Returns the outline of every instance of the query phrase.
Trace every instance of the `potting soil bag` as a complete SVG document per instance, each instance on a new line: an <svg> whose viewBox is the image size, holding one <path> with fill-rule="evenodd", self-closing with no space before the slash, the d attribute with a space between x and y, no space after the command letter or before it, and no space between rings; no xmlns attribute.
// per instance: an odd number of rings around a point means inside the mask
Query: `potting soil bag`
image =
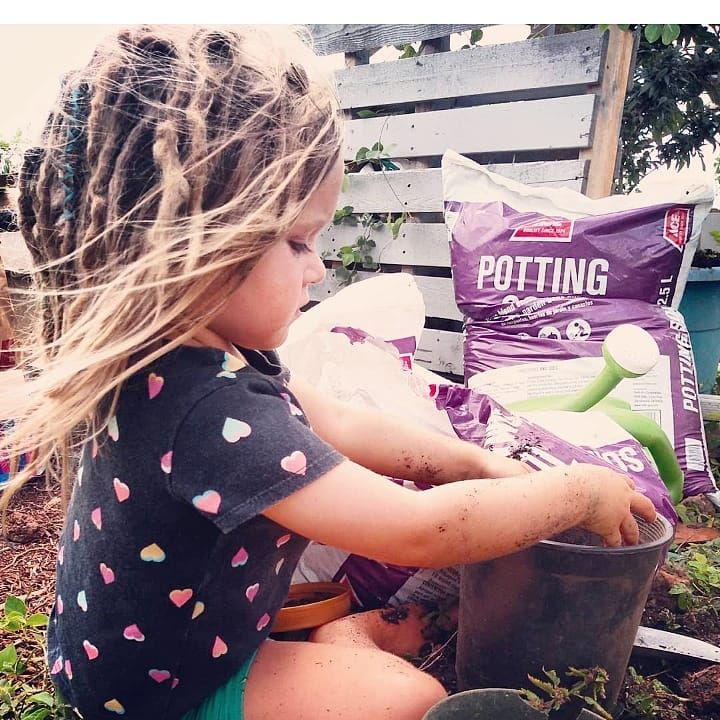
<svg viewBox="0 0 720 720"><path fill-rule="evenodd" d="M467 384L506 404L533 397L573 393L598 375L603 366L602 343L614 326L633 322L648 331L658 343L661 356L654 370L640 378L623 380L613 394L654 419L670 438L685 476L684 495L716 491L709 467L690 340L683 318L677 310L703 221L713 201L713 187L707 183L686 184L676 181L663 190L594 200L568 189L539 189L506 179L451 151L443 157L443 188L456 300L465 317L464 365Z"/></svg>

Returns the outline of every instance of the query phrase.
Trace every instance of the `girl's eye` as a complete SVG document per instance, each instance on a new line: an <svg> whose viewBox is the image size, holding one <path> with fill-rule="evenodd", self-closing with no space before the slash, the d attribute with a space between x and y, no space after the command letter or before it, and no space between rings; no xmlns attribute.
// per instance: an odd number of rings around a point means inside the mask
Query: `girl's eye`
<svg viewBox="0 0 720 720"><path fill-rule="evenodd" d="M293 252L299 255L305 253L312 252L310 248L307 244L295 241L288 241L289 246Z"/></svg>

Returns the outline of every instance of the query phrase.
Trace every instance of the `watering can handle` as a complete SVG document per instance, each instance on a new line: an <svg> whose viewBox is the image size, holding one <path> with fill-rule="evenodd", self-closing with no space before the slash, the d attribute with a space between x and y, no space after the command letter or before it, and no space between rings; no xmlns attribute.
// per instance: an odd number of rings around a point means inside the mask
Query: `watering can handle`
<svg viewBox="0 0 720 720"><path fill-rule="evenodd" d="M678 504L683 498L684 474L679 465L674 449L665 433L657 423L643 414L619 407L611 403L600 403L597 408L633 436L642 445L647 448L654 461L660 476L668 491L673 504Z"/></svg>

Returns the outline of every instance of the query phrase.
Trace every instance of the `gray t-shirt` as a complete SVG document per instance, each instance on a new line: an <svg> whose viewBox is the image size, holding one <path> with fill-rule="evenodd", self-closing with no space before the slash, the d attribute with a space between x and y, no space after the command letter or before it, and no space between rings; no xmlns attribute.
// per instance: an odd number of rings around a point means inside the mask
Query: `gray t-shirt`
<svg viewBox="0 0 720 720"><path fill-rule="evenodd" d="M275 615L284 602L294 568L308 541L259 514L266 508L337 466L344 458L313 433L297 401L285 385L286 375L275 354L242 350L250 365L240 369L231 357L216 349L183 347L168 354L125 383L114 418L97 442L86 443L58 552L56 600L48 629L48 657L51 676L68 702L87 718L177 719L226 682L270 633Z"/></svg>

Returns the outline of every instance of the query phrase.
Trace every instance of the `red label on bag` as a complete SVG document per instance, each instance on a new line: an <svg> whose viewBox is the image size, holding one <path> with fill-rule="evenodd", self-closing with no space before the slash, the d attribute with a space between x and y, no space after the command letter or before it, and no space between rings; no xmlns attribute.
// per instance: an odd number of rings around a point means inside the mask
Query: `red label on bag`
<svg viewBox="0 0 720 720"><path fill-rule="evenodd" d="M663 238L679 249L682 250L687 240L690 223L690 210L687 208L674 208L666 212L664 222Z"/></svg>
<svg viewBox="0 0 720 720"><path fill-rule="evenodd" d="M519 239L531 241L571 242L573 222L574 221L562 218L544 218L525 224L515 229L510 239Z"/></svg>

